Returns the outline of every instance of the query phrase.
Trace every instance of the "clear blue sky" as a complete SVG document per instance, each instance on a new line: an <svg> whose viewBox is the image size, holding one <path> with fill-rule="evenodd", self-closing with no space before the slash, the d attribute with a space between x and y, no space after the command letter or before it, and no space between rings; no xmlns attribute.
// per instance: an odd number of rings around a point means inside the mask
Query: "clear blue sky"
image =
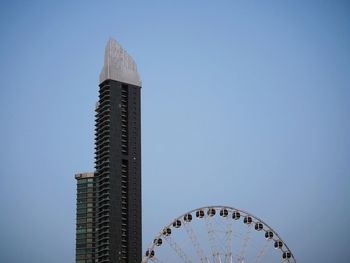
<svg viewBox="0 0 350 263"><path fill-rule="evenodd" d="M0 263L51 263L74 262L75 228L75 172L94 170L94 108L98 93L98 76L103 64L104 48L109 37L114 37L134 57L143 81L142 96L143 238L144 248L159 230L173 218L191 209L205 205L222 204L244 209L264 219L282 236L294 253L298 262L349 262L348 250L350 241L350 122L350 4L346 1L106 1L9 1L0 3L0 72L1 76L0 115L1 120L0 139L1 180L0 187Z"/></svg>

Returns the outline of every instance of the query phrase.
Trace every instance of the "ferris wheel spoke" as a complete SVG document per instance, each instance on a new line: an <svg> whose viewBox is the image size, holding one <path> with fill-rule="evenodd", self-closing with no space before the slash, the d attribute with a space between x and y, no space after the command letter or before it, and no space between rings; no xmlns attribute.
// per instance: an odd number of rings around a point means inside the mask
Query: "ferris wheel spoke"
<svg viewBox="0 0 350 263"><path fill-rule="evenodd" d="M213 263L222 263L220 256L220 254L218 250L215 236L215 232L212 221L210 216L209 215L204 217L205 218L205 222L207 229L208 236L211 249L213 258Z"/></svg>
<svg viewBox="0 0 350 263"><path fill-rule="evenodd" d="M152 257L150 260L156 263L162 263L164 262L160 260L156 257Z"/></svg>
<svg viewBox="0 0 350 263"><path fill-rule="evenodd" d="M232 229L233 221L231 220L228 221L230 222L226 225L225 238L225 263L231 263L232 261Z"/></svg>
<svg viewBox="0 0 350 263"><path fill-rule="evenodd" d="M248 247L249 242L251 238L250 236L251 232L251 225L249 224L247 228L246 234L245 235L243 239L243 243L240 251L238 255L237 262L239 263L243 263L245 259L245 254Z"/></svg>
<svg viewBox="0 0 350 263"><path fill-rule="evenodd" d="M269 248L270 248L271 243L270 241L272 240L266 239L265 243L261 250L259 252L255 261L255 263L259 263L263 257L266 253L268 249Z"/></svg>
<svg viewBox="0 0 350 263"><path fill-rule="evenodd" d="M183 262L188 263L192 263L192 262L188 256L181 247L174 239L169 236L166 236L165 239L168 243L170 246L183 261Z"/></svg>
<svg viewBox="0 0 350 263"><path fill-rule="evenodd" d="M200 259L201 262L203 263L207 263L208 261L207 257L205 256L200 244L194 230L193 229L190 222L185 222L184 225L186 232L190 239L192 244L195 249L197 254Z"/></svg>

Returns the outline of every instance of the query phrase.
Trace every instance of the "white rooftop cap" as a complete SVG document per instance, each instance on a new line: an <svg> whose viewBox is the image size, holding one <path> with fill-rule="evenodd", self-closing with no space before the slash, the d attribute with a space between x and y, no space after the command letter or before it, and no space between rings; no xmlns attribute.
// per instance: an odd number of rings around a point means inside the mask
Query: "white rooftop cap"
<svg viewBox="0 0 350 263"><path fill-rule="evenodd" d="M100 74L100 83L108 79L110 79L134 85L141 87L141 82L140 77L137 70L137 67L133 59L120 45L115 39L110 38L108 42L105 50L104 65Z"/></svg>

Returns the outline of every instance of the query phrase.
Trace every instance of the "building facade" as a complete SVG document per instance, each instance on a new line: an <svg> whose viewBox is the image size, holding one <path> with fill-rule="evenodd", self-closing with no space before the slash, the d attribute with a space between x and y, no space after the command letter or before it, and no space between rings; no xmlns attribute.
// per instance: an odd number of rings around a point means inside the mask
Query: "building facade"
<svg viewBox="0 0 350 263"><path fill-rule="evenodd" d="M94 258L97 263L141 262L142 231L141 226L141 131L140 98L141 82L134 61L120 45L115 40L110 39L107 45L105 53L105 63L100 75L99 98L96 108L95 148L96 152L95 165L95 181L96 187L95 212L95 244Z"/></svg>
<svg viewBox="0 0 350 263"><path fill-rule="evenodd" d="M76 221L76 263L95 263L96 243L96 227L95 223L96 213L96 178L94 173L80 173L75 175L77 182L77 198Z"/></svg>

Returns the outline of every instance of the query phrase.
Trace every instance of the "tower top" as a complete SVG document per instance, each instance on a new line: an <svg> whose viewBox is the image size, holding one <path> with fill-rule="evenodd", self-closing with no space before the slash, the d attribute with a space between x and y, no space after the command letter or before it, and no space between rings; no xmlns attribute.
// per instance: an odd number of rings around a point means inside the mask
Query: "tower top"
<svg viewBox="0 0 350 263"><path fill-rule="evenodd" d="M114 38L110 38L108 42L105 50L104 65L100 74L100 83L108 79L110 79L130 84L142 87L141 86L141 80L137 70L137 67L133 59L121 46Z"/></svg>

